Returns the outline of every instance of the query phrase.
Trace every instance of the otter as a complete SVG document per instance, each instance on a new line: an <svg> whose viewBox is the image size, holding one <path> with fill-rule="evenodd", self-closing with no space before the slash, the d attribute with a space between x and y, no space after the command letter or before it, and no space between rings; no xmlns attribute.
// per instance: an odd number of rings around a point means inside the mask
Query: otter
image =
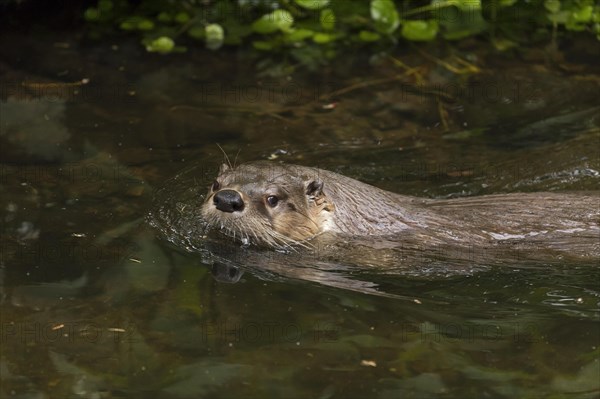
<svg viewBox="0 0 600 399"><path fill-rule="evenodd" d="M297 246L309 246L312 240L325 233L349 236L386 236L398 241L409 239L433 245L457 244L480 245L516 244L527 241L546 248L600 255L600 213L598 193L571 194L563 193L523 193L497 194L455 199L428 199L396 194L333 172L316 168L265 161L256 161L233 167L223 164L201 207L202 216L209 227L215 228L247 245L253 244L273 248L289 248Z"/></svg>

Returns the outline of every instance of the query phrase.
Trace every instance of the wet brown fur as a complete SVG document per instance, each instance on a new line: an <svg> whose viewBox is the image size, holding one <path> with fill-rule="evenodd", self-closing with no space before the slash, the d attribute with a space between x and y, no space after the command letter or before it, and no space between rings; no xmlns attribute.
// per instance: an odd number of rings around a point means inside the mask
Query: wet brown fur
<svg viewBox="0 0 600 399"><path fill-rule="evenodd" d="M241 165L235 168L224 165L217 179L221 187L238 191L247 205L242 212L227 213L217 210L213 204L214 191L209 191L202 212L208 224L245 243L263 245L276 248L304 245L312 238L326 231L355 236L393 236L399 239L408 238L434 244L462 243L487 245L518 244L525 240L558 250L587 253L597 256L600 252L600 214L598 193L574 194L544 193L526 193L504 194L446 200L432 200L405 196L389 192L336 173L315 168L261 161ZM264 200L270 195L276 195L280 200L276 207L269 207Z"/></svg>

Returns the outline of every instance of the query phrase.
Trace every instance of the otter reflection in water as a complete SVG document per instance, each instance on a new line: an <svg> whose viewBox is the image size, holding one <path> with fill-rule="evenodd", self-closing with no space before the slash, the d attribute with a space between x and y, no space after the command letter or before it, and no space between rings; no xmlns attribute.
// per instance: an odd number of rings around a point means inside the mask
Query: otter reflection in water
<svg viewBox="0 0 600 399"><path fill-rule="evenodd" d="M314 238L323 235L385 237L386 241L415 242L429 246L452 245L520 247L543 248L577 256L598 256L600 252L600 214L598 194L522 193L504 194L446 200L434 200L406 196L386 191L333 172L315 168L260 161L244 164L234 168L223 165L202 206L202 215L209 227L217 229L243 243L281 249L299 246L311 247Z"/></svg>

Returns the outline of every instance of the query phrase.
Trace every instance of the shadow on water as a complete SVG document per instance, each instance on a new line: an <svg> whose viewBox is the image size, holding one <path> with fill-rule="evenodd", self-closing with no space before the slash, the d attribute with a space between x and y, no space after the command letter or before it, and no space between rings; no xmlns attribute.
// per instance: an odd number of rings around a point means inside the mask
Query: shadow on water
<svg viewBox="0 0 600 399"><path fill-rule="evenodd" d="M51 397L158 397L162 398L229 397L420 397L597 397L600 347L600 270L597 259L537 258L535 251L489 253L475 247L430 249L417 242L394 251L383 240L327 242L310 250L280 252L241 246L218 232L207 231L197 212L223 158L214 142L244 161L269 158L329 169L401 194L440 199L502 193L545 191L597 191L600 175L598 103L599 84L591 72L581 76L500 60L502 74L492 68L466 82L434 64L420 73L433 82L466 84L468 96L453 91L441 103L402 81L341 93L369 74L386 77L399 73L390 62L370 67L368 72L326 70L318 79L298 75L292 79L310 95L291 98L283 90L254 102L243 96L231 97L231 87L289 87L289 80L262 82L236 59L191 52L188 59L155 58L136 52L137 44L85 50L63 38L12 37L13 44L0 47L6 61L0 64L3 80L0 108L2 243L0 263L0 397L40 398ZM76 82L90 77L92 86L44 86L39 83ZM478 91L486 82L500 88L494 98ZM323 101L324 86L339 93ZM445 112L448 129L437 125ZM78 76L83 64L87 76Z"/></svg>

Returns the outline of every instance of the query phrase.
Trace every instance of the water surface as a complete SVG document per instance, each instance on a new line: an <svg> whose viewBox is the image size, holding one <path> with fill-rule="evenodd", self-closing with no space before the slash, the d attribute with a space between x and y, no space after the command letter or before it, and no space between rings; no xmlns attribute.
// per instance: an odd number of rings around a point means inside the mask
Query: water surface
<svg viewBox="0 0 600 399"><path fill-rule="evenodd" d="M423 260L417 270L399 260L393 267L336 260L330 253L283 253L242 247L217 234L204 241L193 235L200 225L191 218L153 227L147 223L149 212L174 212L182 206L197 207L224 158L216 143L237 162L270 159L325 168L407 195L441 198L512 192L598 190L600 177L599 80L592 66L559 70L540 62L525 63L498 56L479 54L482 73L471 77L453 75L439 65L428 64L420 70L421 85L389 61L371 65L359 57L311 75L300 72L283 78L256 74L250 62L231 54L212 55L201 52L164 58L140 53L135 44L97 45L88 48L51 36L43 38L20 37L3 48L3 87L0 108L2 243L0 266L0 397L42 398L61 397L146 397L177 398L286 397L355 398L440 397L563 397L596 398L600 393L600 273L597 259L536 261L527 256L486 263L422 248L409 255ZM411 54L397 54L416 64L426 62ZM350 90L361 82L374 80L373 84Z"/></svg>

